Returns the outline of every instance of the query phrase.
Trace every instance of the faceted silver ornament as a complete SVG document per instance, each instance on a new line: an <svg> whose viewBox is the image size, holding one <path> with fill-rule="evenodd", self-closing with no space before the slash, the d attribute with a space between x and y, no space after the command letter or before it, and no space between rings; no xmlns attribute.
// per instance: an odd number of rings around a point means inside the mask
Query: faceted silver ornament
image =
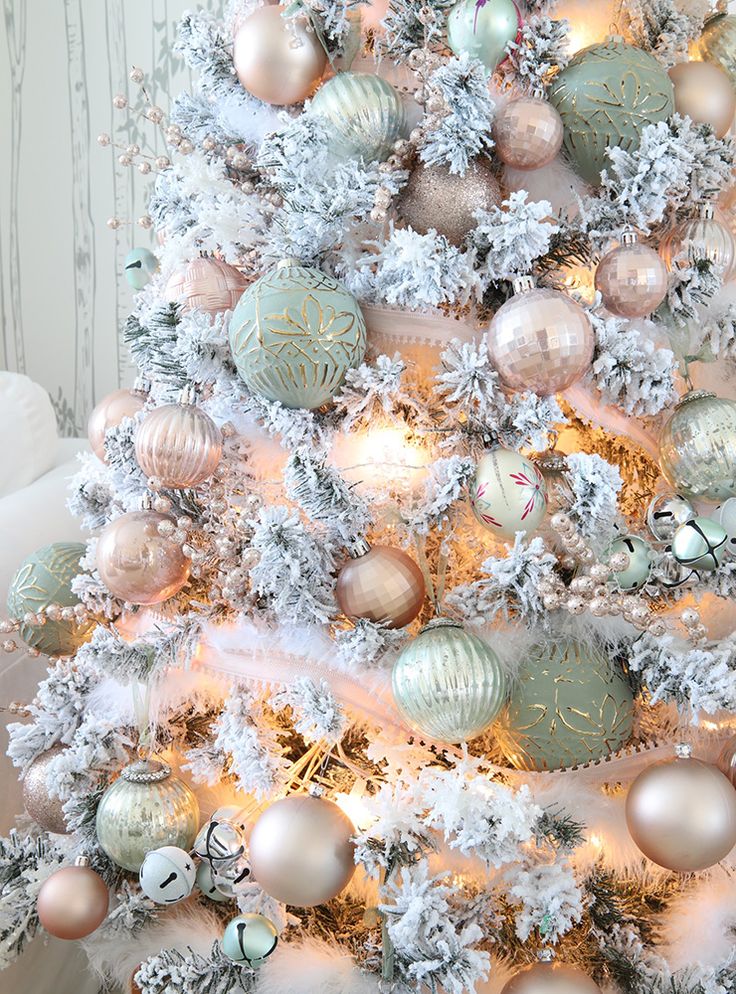
<svg viewBox="0 0 736 994"><path fill-rule="evenodd" d="M671 541L677 529L682 525L696 516L696 512L688 499L682 495L670 492L663 492L654 497L647 510L647 524L652 534L658 541L665 542Z"/></svg>
<svg viewBox="0 0 736 994"><path fill-rule="evenodd" d="M728 539L725 529L711 518L697 517L678 528L672 541L672 554L678 563L696 570L711 571L717 569L723 560Z"/></svg>

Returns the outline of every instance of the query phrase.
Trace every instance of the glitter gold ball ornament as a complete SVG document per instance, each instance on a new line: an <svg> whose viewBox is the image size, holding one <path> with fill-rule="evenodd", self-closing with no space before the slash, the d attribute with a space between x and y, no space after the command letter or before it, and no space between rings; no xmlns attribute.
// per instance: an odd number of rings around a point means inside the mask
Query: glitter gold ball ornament
<svg viewBox="0 0 736 994"><path fill-rule="evenodd" d="M135 451L137 462L147 477L156 479L163 488L184 488L195 487L212 476L220 461L222 453L222 434L214 421L199 407L184 398L184 402L162 406L148 413L138 428L135 437Z"/></svg>
<svg viewBox="0 0 736 994"><path fill-rule="evenodd" d="M150 282L152 277L159 270L159 262L156 256L147 248L134 248L127 253L124 264L124 271L127 282L136 290L141 290Z"/></svg>
<svg viewBox="0 0 736 994"><path fill-rule="evenodd" d="M107 788L97 808L96 828L99 844L113 862L127 870L138 872L148 852L166 846L174 846L186 851L190 851L199 823L199 807L195 795L183 781L172 775L171 767L151 759L135 761L124 768L118 779Z"/></svg>
<svg viewBox="0 0 736 994"><path fill-rule="evenodd" d="M700 38L694 47L697 54L702 60L719 66L726 72L734 86L736 86L736 15L723 14L713 18L706 23Z"/></svg>
<svg viewBox="0 0 736 994"><path fill-rule="evenodd" d="M400 654L394 665L392 676L393 695L400 712L410 726L440 742L454 743L469 740L480 734L494 721L504 702L506 690L505 674L496 655L489 645L452 620L439 618L430 622Z"/></svg>
<svg viewBox="0 0 736 994"><path fill-rule="evenodd" d="M480 524L499 538L513 540L518 531L530 534L538 528L546 512L548 496L545 478L535 464L518 453L497 445L485 453L479 461L470 491L470 501L473 512Z"/></svg>
<svg viewBox="0 0 736 994"><path fill-rule="evenodd" d="M233 60L237 76L241 84L248 92L267 103L274 105L289 105L302 102L314 91L325 69L327 58L325 51L305 16L284 17L287 8L283 6L267 5L258 8L241 22L234 39Z"/></svg>
<svg viewBox="0 0 736 994"><path fill-rule="evenodd" d="M658 495L651 501L647 511L647 524L652 534L658 541L670 542L678 528L696 516L696 512L687 498L679 494L666 492Z"/></svg>
<svg viewBox="0 0 736 994"><path fill-rule="evenodd" d="M731 497L722 504L716 507L711 516L713 520L723 527L727 535L729 548L732 552L736 551L736 497Z"/></svg>
<svg viewBox="0 0 736 994"><path fill-rule="evenodd" d="M159 534L159 524L172 519L160 513L148 510L125 514L106 525L99 537L96 549L97 569L104 584L113 595L126 602L138 605L149 605L161 603L176 594L188 581L190 566L189 561L175 542Z"/></svg>
<svg viewBox="0 0 736 994"><path fill-rule="evenodd" d="M677 113L690 118L696 123L710 125L718 138L723 138L731 128L736 112L736 92L729 76L720 66L709 62L692 61L677 64L668 71L674 86L675 109Z"/></svg>
<svg viewBox="0 0 736 994"><path fill-rule="evenodd" d="M515 295L498 309L492 320L487 333L487 344L490 358L504 385L514 391L531 391L543 397L565 390L578 380L591 366L594 348L594 335L591 323L585 311L565 293L556 290L536 288L530 276L514 280Z"/></svg>
<svg viewBox="0 0 736 994"><path fill-rule="evenodd" d="M249 841L249 855L254 876L261 888L276 900L295 907L313 907L324 903L337 895L347 886L355 871L353 836L357 833L351 821L336 804L324 798L307 795L290 795L270 805L260 816L253 827Z"/></svg>
<svg viewBox="0 0 736 994"><path fill-rule="evenodd" d="M385 625L390 628L402 628L415 619L421 610L426 594L424 577L420 569L412 559L400 549L386 546L371 546L364 542L356 544L353 554L354 558L343 567L338 576L336 587L336 598L342 612L351 619L364 618Z"/></svg>
<svg viewBox="0 0 736 994"><path fill-rule="evenodd" d="M560 114L565 130L563 146L579 174L591 184L599 184L601 171L608 164L607 149L615 147L634 152L639 147L641 132L646 125L666 121L674 111L673 85L665 69L655 57L626 43L620 37L611 37L603 43L591 46L579 52L553 82L549 91L549 98Z"/></svg>
<svg viewBox="0 0 736 994"><path fill-rule="evenodd" d="M50 797L49 790L48 770L49 764L67 748L62 745L56 745L39 755L32 763L23 779L23 802L27 814L47 832L62 834L68 834L63 808L63 801L58 797Z"/></svg>
<svg viewBox="0 0 736 994"><path fill-rule="evenodd" d="M448 45L456 56L467 54L480 60L492 72L506 57L506 47L508 43L518 40L522 25L521 13L513 0L460 0L450 11L447 22Z"/></svg>
<svg viewBox="0 0 736 994"><path fill-rule="evenodd" d="M366 348L366 329L363 316L356 299L331 276L315 268L303 266L296 260L287 259L248 288L242 297L231 319L229 331L230 346L238 372L252 392L290 408L314 409L330 402L342 384L347 370L361 364Z"/></svg>
<svg viewBox="0 0 736 994"><path fill-rule="evenodd" d="M604 758L624 746L631 736L633 725L633 692L621 671L594 645L559 636L554 642L540 643L526 652L518 676L511 689L508 704L495 728L504 754L515 768L526 770L552 770L572 767Z"/></svg>
<svg viewBox="0 0 736 994"><path fill-rule="evenodd" d="M600 987L580 969L564 963L555 962L552 955L547 955L552 951L544 950L540 954L540 962L527 966L516 973L502 989L501 994L601 994Z"/></svg>
<svg viewBox="0 0 736 994"><path fill-rule="evenodd" d="M546 166L555 158L561 147L564 135L564 129L559 113L550 103L541 97L531 96L510 101L494 120L493 135L496 143L495 152L506 165L519 170L534 170Z"/></svg>
<svg viewBox="0 0 736 994"><path fill-rule="evenodd" d="M379 76L353 72L340 72L321 86L310 106L310 112L326 118L330 127L330 154L335 160L342 161L362 159L367 163L388 158L396 141L400 138L406 127L406 116L400 95L392 85Z"/></svg>
<svg viewBox="0 0 736 994"><path fill-rule="evenodd" d="M256 913L245 913L231 920L226 927L221 943L223 952L231 961L238 963L246 963L251 967L257 967L275 950L278 943L278 932L272 921L264 916Z"/></svg>
<svg viewBox="0 0 736 994"><path fill-rule="evenodd" d="M87 860L81 857L75 865L62 868L54 872L44 881L38 893L36 908L40 924L50 934L63 940L77 940L87 936L97 929L107 916L109 904L109 891L101 877L87 865Z"/></svg>
<svg viewBox="0 0 736 994"><path fill-rule="evenodd" d="M622 239L622 244L604 256L597 268L595 276L595 287L601 294L604 306L614 315L627 318L645 317L657 309L666 297L668 286L667 269L659 255L654 249L638 242L634 232L626 232Z"/></svg>
<svg viewBox="0 0 736 994"><path fill-rule="evenodd" d="M697 570L711 571L717 569L722 562L725 554L728 538L726 531L721 525L709 518L703 517L695 517L678 528L672 540L671 552L676 561L682 565Z"/></svg>
<svg viewBox="0 0 736 994"><path fill-rule="evenodd" d="M685 262L701 260L709 260L722 270L724 283L730 281L736 272L736 239L729 227L716 216L714 204L709 202L700 206L698 215L671 229L661 241L659 251L668 268L672 269L678 259Z"/></svg>
<svg viewBox="0 0 736 994"><path fill-rule="evenodd" d="M207 257L200 257L188 263L184 269L173 274L166 287L166 298L179 306L185 312L197 310L213 315L229 310L234 310L248 283L242 273L234 267L218 259Z"/></svg>
<svg viewBox="0 0 736 994"><path fill-rule="evenodd" d="M83 572L80 561L86 552L85 544L59 542L42 547L24 560L11 581L7 597L7 610L11 619L22 622L25 615L42 613L52 603L64 608L78 606L79 600L70 587L75 577ZM21 624L20 635L26 644L49 656L71 656L90 638L95 625L95 621L52 619L48 617L43 625Z"/></svg>
<svg viewBox="0 0 736 994"><path fill-rule="evenodd" d="M104 443L107 430L118 426L125 417L131 418L144 408L146 397L144 392L136 390L121 389L114 391L101 400L95 407L90 415L87 428L88 438L93 451L98 458L106 463L106 456Z"/></svg>
<svg viewBox="0 0 736 994"><path fill-rule="evenodd" d="M194 888L196 873L195 863L187 851L175 846L164 846L147 852L139 871L139 880L141 889L146 896L155 903L165 905L177 903L188 897Z"/></svg>
<svg viewBox="0 0 736 994"><path fill-rule="evenodd" d="M680 401L661 432L659 443L659 456L662 472L672 487L678 492L691 499L702 499L714 502L736 496L736 402L718 397L707 391L691 391Z"/></svg>
<svg viewBox="0 0 736 994"><path fill-rule="evenodd" d="M433 229L445 237L454 245L461 245L477 223L473 213L480 209L488 211L501 205L502 195L500 187L489 165L483 160L478 159L471 163L464 175L455 175L444 165L429 166L418 163L397 201L396 207L400 220L422 235Z"/></svg>
<svg viewBox="0 0 736 994"><path fill-rule="evenodd" d="M689 747L679 747L677 758L656 763L644 770L631 785L626 802L626 820L632 839L645 856L661 867L680 873L697 872L711 867L727 856L736 843L736 791L730 781L717 767L691 757Z"/></svg>
<svg viewBox="0 0 736 994"><path fill-rule="evenodd" d="M652 550L648 543L636 535L620 537L612 542L604 556L604 561L608 562L617 553L626 553L629 558L629 564L625 570L613 574L613 583L621 589L626 591L637 590L647 582L651 571L652 563Z"/></svg>

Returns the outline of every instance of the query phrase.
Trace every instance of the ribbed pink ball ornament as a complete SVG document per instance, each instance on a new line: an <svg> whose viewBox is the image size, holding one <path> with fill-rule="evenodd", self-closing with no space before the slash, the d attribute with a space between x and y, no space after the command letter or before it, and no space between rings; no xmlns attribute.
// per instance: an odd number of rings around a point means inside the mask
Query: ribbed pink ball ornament
<svg viewBox="0 0 736 994"><path fill-rule="evenodd" d="M666 297L668 286L667 268L657 252L649 246L639 243L635 232L625 232L621 244L603 257L595 273L595 287L601 294L604 305L612 314L630 319L647 316L657 309Z"/></svg>
<svg viewBox="0 0 736 994"><path fill-rule="evenodd" d="M133 417L144 407L146 396L142 390L132 389L118 389L107 395L98 403L89 416L88 425L88 438L93 451L100 460L106 461L105 442L105 435L108 429L116 427L127 417Z"/></svg>
<svg viewBox="0 0 736 994"><path fill-rule="evenodd" d="M211 476L217 467L222 454L222 435L217 425L202 409L190 402L190 395L186 394L179 403L162 406L149 413L138 428L135 439L135 453L139 466L148 477L156 481L156 486L163 488L180 488L195 487Z"/></svg>
<svg viewBox="0 0 736 994"><path fill-rule="evenodd" d="M127 513L109 523L101 532L96 546L96 565L103 583L114 596L126 602L137 605L149 605L161 603L176 594L187 582L191 564L184 555L180 546L170 539L160 534L159 527L163 522L171 522L170 518L160 513L146 509Z"/></svg>
<svg viewBox="0 0 736 994"><path fill-rule="evenodd" d="M221 312L234 309L248 284L247 280L238 269L220 260L209 257L201 257L190 261L184 269L174 274L167 283L166 294L168 300L181 306L184 311L196 309L214 315Z"/></svg>
<svg viewBox="0 0 736 994"><path fill-rule="evenodd" d="M535 170L543 167L553 160L561 148L564 136L564 127L558 111L548 102L541 97L534 95L510 101L494 120L493 133L496 144L496 152L501 161L513 168L521 170Z"/></svg>

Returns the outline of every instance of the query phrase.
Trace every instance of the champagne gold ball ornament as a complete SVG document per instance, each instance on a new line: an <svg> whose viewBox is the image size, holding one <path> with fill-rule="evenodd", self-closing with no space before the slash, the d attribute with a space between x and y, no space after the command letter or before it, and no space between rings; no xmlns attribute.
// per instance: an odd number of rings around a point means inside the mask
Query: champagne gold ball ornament
<svg viewBox="0 0 736 994"><path fill-rule="evenodd" d="M202 311L213 316L235 308L248 283L246 279L238 269L218 259L207 257L200 257L191 261L181 270L173 274L166 287L166 297L170 302L178 304L184 314L194 310Z"/></svg>
<svg viewBox="0 0 736 994"><path fill-rule="evenodd" d="M736 402L718 397L707 391L691 391L682 398L662 430L659 442L659 459L663 474L674 489L688 498L717 502L736 496Z"/></svg>
<svg viewBox="0 0 736 994"><path fill-rule="evenodd" d="M477 224L474 213L478 209L488 211L501 205L502 199L501 189L490 167L485 160L477 159L469 165L464 175L457 175L450 172L449 167L442 165L428 166L418 162L396 203L397 212L401 221L423 235L432 229L445 237L454 245L461 245Z"/></svg>
<svg viewBox="0 0 736 994"><path fill-rule="evenodd" d="M665 235L660 244L659 253L671 271L678 259L686 263L701 260L707 260L713 263L722 271L724 283L732 280L736 272L736 238L727 225L717 217L714 204L709 202L701 205L696 216L673 228Z"/></svg>
<svg viewBox="0 0 736 994"><path fill-rule="evenodd" d="M247 913L238 916L230 921L226 927L222 940L222 952L233 962L247 964L251 967L258 967L275 950L278 943L278 932L272 921L264 916L256 913Z"/></svg>
<svg viewBox="0 0 736 994"><path fill-rule="evenodd" d="M38 893L36 908L40 924L50 934L58 938L71 941L81 939L95 931L107 916L109 904L109 891L101 877L87 865L88 859L80 857L74 866L67 866L56 871L44 881Z"/></svg>
<svg viewBox="0 0 736 994"><path fill-rule="evenodd" d="M542 950L539 955L539 962L523 968L514 975L502 989L501 994L601 994L600 987L582 971L570 965L554 961L554 953L550 950Z"/></svg>
<svg viewBox="0 0 736 994"><path fill-rule="evenodd" d="M336 896L347 886L355 870L353 837L356 831L351 821L335 803L321 797L306 795L289 795L266 808L254 825L249 840L249 854L254 877L265 892L278 901L294 907L312 907L322 904Z"/></svg>
<svg viewBox="0 0 736 994"><path fill-rule="evenodd" d="M670 542L678 528L696 516L696 512L688 499L680 494L665 492L654 497L647 510L647 523L651 533L659 542Z"/></svg>
<svg viewBox="0 0 736 994"><path fill-rule="evenodd" d="M473 512L478 522L498 538L513 540L517 532L533 533L539 526L546 512L548 496L545 478L535 464L518 453L497 445L484 454L479 461L474 479L470 489L470 501Z"/></svg>
<svg viewBox="0 0 736 994"><path fill-rule="evenodd" d="M148 509L125 514L106 525L99 537L96 549L97 568L103 583L114 596L125 602L137 605L151 605L165 602L184 587L189 577L190 563L177 543L159 533L159 524L172 520L165 515Z"/></svg>
<svg viewBox="0 0 736 994"><path fill-rule="evenodd" d="M564 130L560 115L550 103L541 97L534 95L510 101L495 118L493 124L493 134L496 144L495 153L507 165L518 170L535 170L546 166L556 157L562 145Z"/></svg>
<svg viewBox="0 0 736 994"><path fill-rule="evenodd" d="M92 449L96 456L103 462L107 461L105 449L105 436L108 429L118 426L124 418L133 418L144 407L146 396L144 392L139 390L119 389L109 394L98 403L90 415L87 428L88 438Z"/></svg>
<svg viewBox="0 0 736 994"><path fill-rule="evenodd" d="M310 105L310 113L319 115L327 120L330 128L330 154L337 161L362 160L367 163L388 158L396 141L400 138L406 127L406 116L400 95L390 83L377 75L352 72L340 72L321 86Z"/></svg>
<svg viewBox="0 0 736 994"><path fill-rule="evenodd" d="M257 8L241 22L234 40L233 60L237 76L244 89L264 102L274 105L290 105L304 101L316 88L326 66L327 56L307 17L300 15L285 17L286 6L268 5Z"/></svg>
<svg viewBox="0 0 736 994"><path fill-rule="evenodd" d="M736 86L736 16L724 13L708 21L703 30L701 37L694 47L698 56L706 62L720 66L728 75L733 85Z"/></svg>
<svg viewBox="0 0 736 994"><path fill-rule="evenodd" d="M608 165L607 150L616 146L630 152L639 148L641 132L646 125L666 121L674 111L673 85L665 69L654 56L624 42L623 38L611 36L604 43L593 45L579 52L553 82L549 91L549 99L559 112L565 128L564 148L578 173L589 183L599 184L601 171Z"/></svg>
<svg viewBox="0 0 736 994"><path fill-rule="evenodd" d="M362 363L366 347L366 330L364 318L356 299L331 276L315 268L303 266L295 259L287 259L248 288L242 297L231 319L229 331L230 346L238 372L252 392L290 408L314 409L331 402L343 382L347 370Z"/></svg>
<svg viewBox="0 0 736 994"><path fill-rule="evenodd" d="M135 453L138 464L147 477L155 479L158 487L175 489L196 487L212 476L220 461L222 453L222 435L217 425L202 409L193 403L193 396L187 391L178 403L163 406L149 412L138 428L135 437Z"/></svg>
<svg viewBox="0 0 736 994"><path fill-rule="evenodd" d="M731 128L736 112L736 91L728 74L718 65L708 62L691 61L677 64L668 71L674 86L675 109L677 113L690 118L696 123L710 125L718 138L723 138Z"/></svg>
<svg viewBox="0 0 736 994"><path fill-rule="evenodd" d="M146 896L155 903L165 905L177 903L188 897L194 888L196 873L194 861L188 852L176 846L164 846L147 852L139 871L139 878L141 889Z"/></svg>
<svg viewBox="0 0 736 994"><path fill-rule="evenodd" d="M618 553L626 553L629 558L629 564L625 570L613 573L613 581L621 590L632 591L641 588L648 580L651 572L652 562L652 549L646 541L635 535L620 537L613 541L604 556L604 561L608 561Z"/></svg>
<svg viewBox="0 0 736 994"><path fill-rule="evenodd" d="M532 277L523 277L514 281L515 295L498 309L492 320L487 333L487 345L490 358L504 385L512 391L530 391L542 396L565 390L578 380L591 366L594 348L594 335L591 323L585 311L565 293L550 289L536 289Z"/></svg>
<svg viewBox="0 0 736 994"><path fill-rule="evenodd" d="M138 873L148 851L173 846L189 852L199 824L199 807L195 795L183 781L172 775L171 767L151 759L135 761L124 768L118 778L104 792L97 809L96 828L99 844L111 860L125 869Z"/></svg>
<svg viewBox="0 0 736 994"><path fill-rule="evenodd" d="M604 305L612 314L630 319L647 316L657 309L666 297L668 286L667 268L656 251L648 246L639 243L635 232L625 232L622 239L622 244L604 256L597 268L595 276L595 287L601 294Z"/></svg>
<svg viewBox="0 0 736 994"><path fill-rule="evenodd" d="M80 561L86 552L85 544L59 542L42 547L24 560L12 578L7 597L7 608L10 618L21 622L19 633L26 644L48 656L71 656L90 638L95 626L95 621L66 620L47 617L44 624L36 625L22 622L27 614L39 614L52 604L65 608L73 608L79 605L79 600L72 590L72 583L76 576L83 572Z"/></svg>
<svg viewBox="0 0 736 994"><path fill-rule="evenodd" d="M727 533L721 525L709 518L703 517L695 517L679 527L672 540L672 554L676 561L682 565L696 570L713 571L722 563L728 541Z"/></svg>
<svg viewBox="0 0 736 994"><path fill-rule="evenodd" d="M127 282L136 290L142 290L150 281L159 268L159 262L156 256L147 248L134 248L127 253L124 264L124 271Z"/></svg>
<svg viewBox="0 0 736 994"><path fill-rule="evenodd" d="M712 519L724 529L728 538L728 547L731 552L736 552L736 497L731 497L722 504L717 506L711 515Z"/></svg>
<svg viewBox="0 0 736 994"><path fill-rule="evenodd" d="M49 764L67 748L62 745L56 745L42 753L33 761L23 779L23 801L26 812L44 831L60 834L68 834L63 808L63 801L58 797L51 797L49 793Z"/></svg>
<svg viewBox="0 0 736 994"><path fill-rule="evenodd" d="M693 758L689 747L678 747L677 758L656 763L644 770L631 785L626 802L626 820L632 839L645 856L657 864L669 870L682 873L697 872L711 867L727 856L736 843L736 791L730 781L717 767Z"/></svg>
<svg viewBox="0 0 736 994"><path fill-rule="evenodd" d="M601 759L623 747L631 736L633 725L633 691L620 669L595 646L559 636L554 642L540 643L526 652L516 680L511 688L508 704L495 727L504 755L515 768L525 770L553 770L572 767Z"/></svg>
<svg viewBox="0 0 736 994"><path fill-rule="evenodd" d="M336 598L342 612L351 619L364 618L383 624L390 628L402 628L415 619L421 610L426 594L425 581L421 570L411 558L400 549L386 546L371 546L363 542L356 544L352 560L343 567L338 576L336 587Z"/></svg>
<svg viewBox="0 0 736 994"><path fill-rule="evenodd" d="M449 619L438 618L429 623L408 646L402 650L394 665L392 676L393 695L400 712L410 726L440 742L454 743L469 740L480 734L494 721L504 702L506 690L505 674L495 653L486 643Z"/></svg>
<svg viewBox="0 0 736 994"><path fill-rule="evenodd" d="M447 22L448 45L456 56L467 54L480 60L491 72L507 58L506 48L509 43L518 40L522 26L521 12L512 0L460 0L450 11Z"/></svg>

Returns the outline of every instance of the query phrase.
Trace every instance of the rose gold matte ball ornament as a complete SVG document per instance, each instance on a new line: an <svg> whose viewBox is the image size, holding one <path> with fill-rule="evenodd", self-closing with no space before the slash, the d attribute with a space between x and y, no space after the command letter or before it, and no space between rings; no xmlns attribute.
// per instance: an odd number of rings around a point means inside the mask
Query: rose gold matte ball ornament
<svg viewBox="0 0 736 994"><path fill-rule="evenodd" d="M185 313L196 309L212 315L234 309L242 294L248 285L248 281L238 269L218 259L207 257L200 257L189 262L185 268L173 274L167 283L166 296L169 301L178 304Z"/></svg>
<svg viewBox="0 0 736 994"><path fill-rule="evenodd" d="M497 445L480 458L470 492L470 501L473 512L480 524L500 539L513 540L517 532L532 533L537 529L545 515L548 499L547 486L544 476L532 462L516 452Z"/></svg>
<svg viewBox="0 0 736 994"><path fill-rule="evenodd" d="M433 229L456 245L462 244L470 231L476 227L475 211L481 209L487 211L501 205L502 195L500 187L489 165L481 160L474 160L463 176L452 174L445 165L427 166L419 163L412 172L408 182L397 201L397 211L401 220L422 235Z"/></svg>
<svg viewBox="0 0 736 994"><path fill-rule="evenodd" d="M545 949L539 953L539 962L523 968L510 979L502 989L501 994L601 994L599 986L581 970L568 964L555 962L553 950Z"/></svg>
<svg viewBox="0 0 736 994"><path fill-rule="evenodd" d="M559 113L551 104L539 96L534 95L510 101L494 120L493 133L496 144L496 154L507 165L518 170L536 170L549 164L556 156L562 145L565 130Z"/></svg>
<svg viewBox="0 0 736 994"><path fill-rule="evenodd" d="M667 269L657 252L648 246L638 242L636 234L632 232L625 232L622 239L622 244L604 256L597 268L595 276L595 287L601 294L604 306L614 315L630 319L644 317L656 310L666 297L668 286Z"/></svg>
<svg viewBox="0 0 736 994"><path fill-rule="evenodd" d="M52 798L49 793L48 767L51 762L67 748L62 745L56 745L39 755L32 763L23 780L23 800L25 809L28 815L47 832L59 834L68 834L63 808L63 802L58 796Z"/></svg>
<svg viewBox="0 0 736 994"><path fill-rule="evenodd" d="M691 118L696 124L710 124L718 138L723 138L731 128L736 112L736 92L728 75L720 66L709 62L691 61L675 65L669 71L669 75L674 85L675 109L677 113Z"/></svg>
<svg viewBox="0 0 736 994"><path fill-rule="evenodd" d="M315 32L309 29L308 18L299 15L284 18L286 7L270 5L258 8L243 21L235 35L233 59L236 73L241 84L252 95L272 105L289 105L302 102L314 91L325 69L327 56Z"/></svg>
<svg viewBox="0 0 736 994"><path fill-rule="evenodd" d="M342 568L337 579L336 598L343 613L351 619L364 618L393 629L406 626L417 617L423 605L426 591L423 574L415 562L401 549L384 546L370 546L365 542L357 544L352 560Z"/></svg>
<svg viewBox="0 0 736 994"><path fill-rule="evenodd" d="M104 584L115 597L134 605L152 605L165 601L182 589L189 577L190 564L177 543L159 533L159 525L172 519L150 509L125 514L109 523L100 534L96 548L97 568Z"/></svg>
<svg viewBox="0 0 736 994"><path fill-rule="evenodd" d="M249 842L249 855L254 878L265 892L276 900L294 907L312 907L322 904L336 896L347 886L355 870L353 837L356 831L351 821L335 803L321 797L306 795L290 795L270 805L260 816L253 827Z"/></svg>
<svg viewBox="0 0 736 994"><path fill-rule="evenodd" d="M133 389L118 389L109 394L98 403L89 416L87 429L89 442L94 453L103 462L107 461L105 449L105 435L108 429L118 426L125 417L131 418L144 408L146 397L144 391Z"/></svg>
<svg viewBox="0 0 736 994"><path fill-rule="evenodd" d="M536 289L532 278L527 276L514 280L515 295L498 310L491 321L487 335L487 345L491 360L504 386L514 391L531 391L543 397L569 388L588 370L592 362L594 347L594 332L590 321L583 308L564 293L550 289Z"/></svg>
<svg viewBox="0 0 736 994"><path fill-rule="evenodd" d="M188 391L183 394L179 403L162 406L148 414L137 430L135 438L135 453L139 466L148 477L156 481L156 486L160 488L182 488L195 487L211 476L219 464L222 453L222 435L217 425L204 411L192 402L193 395Z"/></svg>
<svg viewBox="0 0 736 994"><path fill-rule="evenodd" d="M80 856L75 865L59 869L44 881L39 891L37 899L37 912L40 923L48 933L60 939L71 940L82 939L96 930L107 916L109 904L109 891L101 877L87 865L87 859Z"/></svg>
<svg viewBox="0 0 736 994"><path fill-rule="evenodd" d="M707 869L726 857L736 843L736 791L730 781L717 767L693 758L689 746L677 746L677 758L653 764L642 772L631 786L626 802L626 820L632 839L645 856L660 866L676 872L687 873Z"/></svg>

